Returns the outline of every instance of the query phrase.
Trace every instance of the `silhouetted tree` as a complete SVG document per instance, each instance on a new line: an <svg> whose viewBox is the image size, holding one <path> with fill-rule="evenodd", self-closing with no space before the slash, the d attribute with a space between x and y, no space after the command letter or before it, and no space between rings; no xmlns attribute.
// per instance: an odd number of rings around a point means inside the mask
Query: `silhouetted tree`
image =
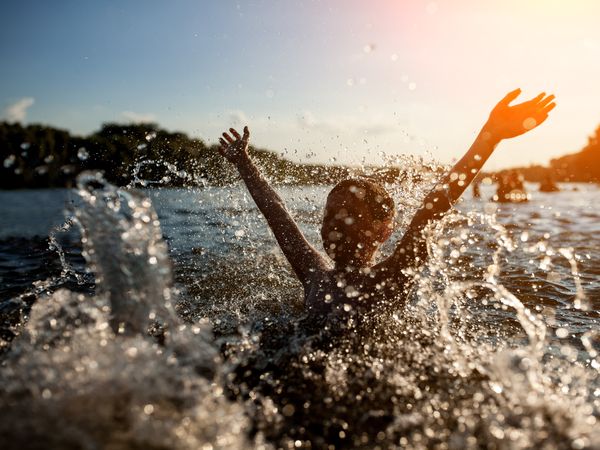
<svg viewBox="0 0 600 450"><path fill-rule="evenodd" d="M564 156L551 161L551 165L560 180L568 181L591 182L600 182L600 125L593 135L588 138L588 143L580 152Z"/></svg>

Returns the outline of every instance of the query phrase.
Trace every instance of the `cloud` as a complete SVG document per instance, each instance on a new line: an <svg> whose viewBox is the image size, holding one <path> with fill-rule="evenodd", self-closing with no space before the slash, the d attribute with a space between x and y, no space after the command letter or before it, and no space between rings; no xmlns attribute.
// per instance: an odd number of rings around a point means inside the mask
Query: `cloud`
<svg viewBox="0 0 600 450"><path fill-rule="evenodd" d="M341 117L325 119L317 119L311 111L305 111L297 117L297 123L300 128L320 131L326 133L333 134L346 133L367 134L373 136L396 132L399 128L398 124L387 119L372 117L365 118L351 117Z"/></svg>
<svg viewBox="0 0 600 450"><path fill-rule="evenodd" d="M305 111L298 115L297 120L297 124L303 129L312 129L321 131L329 133L339 133L343 129L343 124L338 121L336 122L322 120L318 120L311 111Z"/></svg>
<svg viewBox="0 0 600 450"><path fill-rule="evenodd" d="M249 123L248 119L246 115L243 111L239 110L233 110L228 112L229 116L228 118L230 123L234 126L247 125Z"/></svg>
<svg viewBox="0 0 600 450"><path fill-rule="evenodd" d="M362 129L367 134L373 136L382 135L399 131L400 127L396 124L389 122L385 123L381 122L374 122L369 124L364 125Z"/></svg>
<svg viewBox="0 0 600 450"><path fill-rule="evenodd" d="M122 117L129 121L133 123L147 123L156 122L157 119L155 115L151 113L138 113L130 111L123 111L121 114Z"/></svg>
<svg viewBox="0 0 600 450"><path fill-rule="evenodd" d="M34 98L30 97L24 97L9 105L3 112L2 117L6 120L10 122L23 122L26 117L28 108L32 106L35 102Z"/></svg>
<svg viewBox="0 0 600 450"><path fill-rule="evenodd" d="M303 127L304 128L309 128L313 127L317 123L316 120L315 116L309 111L304 111L304 112L300 114L297 118L299 126Z"/></svg>

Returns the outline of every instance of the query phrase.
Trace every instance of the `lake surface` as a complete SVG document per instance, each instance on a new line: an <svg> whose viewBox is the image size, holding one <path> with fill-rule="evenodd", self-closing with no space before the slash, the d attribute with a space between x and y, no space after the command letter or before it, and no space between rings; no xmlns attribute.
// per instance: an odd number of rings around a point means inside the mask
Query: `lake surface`
<svg viewBox="0 0 600 450"><path fill-rule="evenodd" d="M242 187L144 190L139 196L107 189L90 197L68 190L0 191L0 307L3 337L8 344L1 382L10 387L4 397L2 433L17 442L28 433L55 446L110 445L186 448L309 447L375 447L526 448L533 446L588 448L600 446L596 423L599 416L600 244L600 188L594 185L563 184L559 193L540 193L530 184L531 202L518 204L489 203L494 187L482 185L482 199L473 199L469 191L447 223L430 236L431 261L418 276L420 281L406 310L375 314L341 339L308 329L302 310L302 291L250 197ZM116 296L131 318L144 304L167 324L181 323L196 331L169 334L165 344L111 333L109 308L116 314ZM319 249L319 228L327 187L279 187L280 192L309 240ZM398 231L384 250L389 252L419 202L403 189L393 190L399 208ZM203 351L192 366L179 349L196 346ZM69 425L54 416L81 417ZM57 378L70 380L70 388L54 383ZM112 199L99 206L95 201L104 194ZM61 227L72 214L77 224ZM91 404L102 405L95 416ZM161 233L167 244L163 256ZM22 332L32 306L31 319Z"/></svg>

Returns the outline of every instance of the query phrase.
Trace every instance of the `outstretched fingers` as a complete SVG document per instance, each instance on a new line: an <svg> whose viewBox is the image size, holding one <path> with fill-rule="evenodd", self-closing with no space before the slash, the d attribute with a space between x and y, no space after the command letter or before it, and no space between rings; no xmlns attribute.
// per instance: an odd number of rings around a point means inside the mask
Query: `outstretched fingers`
<svg viewBox="0 0 600 450"><path fill-rule="evenodd" d="M542 92L535 97L521 103L512 106L516 108L518 107L523 108L531 108L536 109L539 102L546 96L545 92Z"/></svg>
<svg viewBox="0 0 600 450"><path fill-rule="evenodd" d="M535 105L536 109L536 116L546 118L548 114L556 105L554 101L555 97L554 95L549 95Z"/></svg>
<svg viewBox="0 0 600 450"><path fill-rule="evenodd" d="M538 108L544 108L552 102L555 98L555 96L554 95L550 95L538 103Z"/></svg>
<svg viewBox="0 0 600 450"><path fill-rule="evenodd" d="M553 102L546 105L542 108L542 112L546 114L547 114L553 109L556 107L556 103Z"/></svg>
<svg viewBox="0 0 600 450"><path fill-rule="evenodd" d="M226 156L226 152L229 145L223 138L219 138L220 147L218 149L219 153L223 156Z"/></svg>
<svg viewBox="0 0 600 450"><path fill-rule="evenodd" d="M538 104L546 95L546 93L544 92L542 92L528 102L529 104L534 105Z"/></svg>
<svg viewBox="0 0 600 450"><path fill-rule="evenodd" d="M223 132L219 139L219 145L218 150L221 155L232 161L239 155L245 153L248 148L249 131L247 125L244 129L243 136L234 128L230 128L228 132Z"/></svg>
<svg viewBox="0 0 600 450"><path fill-rule="evenodd" d="M508 93L499 103L499 105L503 105L507 106L515 99L519 96L521 92L521 88L518 88Z"/></svg>
<svg viewBox="0 0 600 450"><path fill-rule="evenodd" d="M542 102L543 106L539 108L535 116L534 116L536 121L538 125L545 121L547 118L550 111L555 108L556 104L556 103L552 101L554 97L555 96L551 96L552 98L547 101Z"/></svg>
<svg viewBox="0 0 600 450"><path fill-rule="evenodd" d="M238 131L233 128L229 128L229 132L234 136L235 140L242 140L247 142L249 139L250 134L249 130L247 126L245 126L243 132L243 136L240 135ZM223 137L229 141L227 142L233 143L234 141L227 133L223 133Z"/></svg>
<svg viewBox="0 0 600 450"><path fill-rule="evenodd" d="M239 140L240 138L241 140L241 137L239 133L233 128L230 128L229 130L234 137Z"/></svg>

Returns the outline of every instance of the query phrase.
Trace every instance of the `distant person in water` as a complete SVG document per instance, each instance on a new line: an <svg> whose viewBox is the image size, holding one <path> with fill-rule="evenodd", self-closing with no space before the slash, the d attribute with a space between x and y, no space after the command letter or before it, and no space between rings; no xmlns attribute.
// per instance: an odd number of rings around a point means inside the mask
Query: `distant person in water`
<svg viewBox="0 0 600 450"><path fill-rule="evenodd" d="M508 202L517 203L526 202L530 199L524 186L522 174L515 170L510 171L502 174L499 179L496 194L492 199L499 202Z"/></svg>
<svg viewBox="0 0 600 450"><path fill-rule="evenodd" d="M250 133L246 126L241 136L233 127L220 138L220 153L235 165L258 207L265 217L291 267L304 287L305 306L310 310L323 314L357 308L368 307L381 302L403 302L411 280L407 269L418 267L427 259L426 239L423 232L428 223L439 220L459 198L475 177L500 141L521 135L543 123L554 106L554 96L543 93L528 101L510 106L520 93L519 88L506 95L495 107L471 147L426 197L391 256L374 264L380 245L391 236L396 212L393 200L384 187L369 179L358 178L341 181L332 189L327 198L321 232L324 248L329 260L308 242L287 210L284 203L250 159L248 149Z"/></svg>
<svg viewBox="0 0 600 450"><path fill-rule="evenodd" d="M554 180L552 174L548 173L540 184L539 189L540 192L557 192L561 190Z"/></svg>

